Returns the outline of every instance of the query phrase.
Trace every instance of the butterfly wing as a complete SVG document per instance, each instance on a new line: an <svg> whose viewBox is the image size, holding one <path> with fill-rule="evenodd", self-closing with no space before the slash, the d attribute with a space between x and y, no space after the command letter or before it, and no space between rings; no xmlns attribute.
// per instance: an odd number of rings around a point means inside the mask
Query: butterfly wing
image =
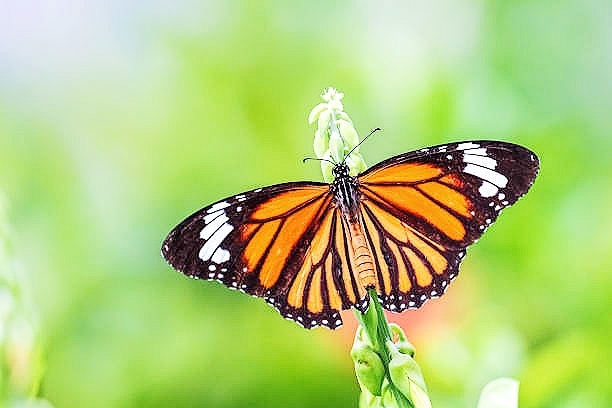
<svg viewBox="0 0 612 408"><path fill-rule="evenodd" d="M473 141L435 146L393 157L374 166L359 176L361 207L365 233L374 254L379 296L385 308L395 312L418 307L429 298L442 295L450 282L457 275L460 262L468 246L476 241L497 217L502 209L512 204L528 191L538 173L539 165L537 156L526 148L509 143L492 141Z"/></svg>
<svg viewBox="0 0 612 408"><path fill-rule="evenodd" d="M323 325L333 329L342 324L338 310L349 308L366 296L364 289L359 287L350 271L344 237L345 231L328 184L318 183L287 183L254 190L222 200L198 211L187 218L170 233L162 245L162 255L176 269L191 277L218 281L229 287L263 298L284 316L308 328Z"/></svg>

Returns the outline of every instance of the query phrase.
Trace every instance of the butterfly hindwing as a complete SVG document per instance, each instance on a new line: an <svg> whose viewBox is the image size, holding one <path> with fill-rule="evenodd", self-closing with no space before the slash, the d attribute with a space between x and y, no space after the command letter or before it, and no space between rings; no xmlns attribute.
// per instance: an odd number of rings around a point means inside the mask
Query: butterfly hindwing
<svg viewBox="0 0 612 408"><path fill-rule="evenodd" d="M398 218L391 215L371 201L364 201L362 209L365 233L368 237L370 246L374 254L375 266L378 276L378 288L379 298L386 309L396 312L400 312L408 308L418 308L429 298L441 296L444 292L453 278L457 275L459 264L466 252L462 249L450 249L437 244L418 233Z"/></svg>
<svg viewBox="0 0 612 408"><path fill-rule="evenodd" d="M497 217L502 209L512 204L528 190L537 175L539 159L530 151L520 146L504 142L476 141L435 146L393 157L378 164L359 176L360 188L362 195L362 214L367 232L373 236L371 247L386 261L379 264L378 274L384 278L380 282L379 296L385 308L394 312L418 307L429 298L442 295L450 282L457 275L460 262L464 256L466 247L475 242Z"/></svg>

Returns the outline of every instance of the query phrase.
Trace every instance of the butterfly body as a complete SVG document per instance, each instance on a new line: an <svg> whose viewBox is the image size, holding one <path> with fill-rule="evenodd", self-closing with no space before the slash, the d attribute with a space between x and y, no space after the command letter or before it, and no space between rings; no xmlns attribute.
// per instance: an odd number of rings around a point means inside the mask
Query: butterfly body
<svg viewBox="0 0 612 408"><path fill-rule="evenodd" d="M332 172L335 178L330 187L331 192L334 196L335 202L344 216L348 218L348 221L352 223L357 222L359 213L359 204L360 196L357 177L350 176L348 167L345 163L335 164Z"/></svg>
<svg viewBox="0 0 612 408"><path fill-rule="evenodd" d="M335 164L333 170L334 180L331 185L330 190L339 212L342 216L341 220L345 225L345 230L350 231L349 236L349 249L351 256L349 260L353 262L352 267L358 279L357 283L361 288L360 292L364 292L371 288L375 288L377 283L376 279L374 263L372 252L367 242L360 213L361 202L361 197L358 178L350 176L348 167L345 163Z"/></svg>
<svg viewBox="0 0 612 408"><path fill-rule="evenodd" d="M427 299L441 296L457 273L466 248L477 240L503 209L525 194L535 179L539 166L537 156L527 149L510 143L490 141L474 141L436 146L396 156L377 164L356 177L350 176L348 167L343 163L334 166L334 183L292 182L257 189L227 198L204 208L189 216L170 233L162 245L162 254L171 265L188 276L218 281L229 287L263 298L284 316L308 328L321 325L334 329L342 323L339 311L353 307L363 311L368 307L368 288L375 288L383 307L394 312L420 307Z"/></svg>

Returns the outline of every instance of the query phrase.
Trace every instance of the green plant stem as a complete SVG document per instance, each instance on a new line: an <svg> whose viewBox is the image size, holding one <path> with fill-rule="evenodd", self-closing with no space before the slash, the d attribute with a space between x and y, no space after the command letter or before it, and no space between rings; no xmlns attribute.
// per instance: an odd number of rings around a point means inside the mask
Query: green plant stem
<svg viewBox="0 0 612 408"><path fill-rule="evenodd" d="M393 393L399 407L404 408L414 408L414 405L393 385L388 368L391 357L390 352L386 345L388 340L391 340L391 331L387 320L375 289L369 289L370 304L365 313L361 313L358 309L353 309L357 319L366 332L369 340L375 352L379 354L385 368L385 375L392 388Z"/></svg>

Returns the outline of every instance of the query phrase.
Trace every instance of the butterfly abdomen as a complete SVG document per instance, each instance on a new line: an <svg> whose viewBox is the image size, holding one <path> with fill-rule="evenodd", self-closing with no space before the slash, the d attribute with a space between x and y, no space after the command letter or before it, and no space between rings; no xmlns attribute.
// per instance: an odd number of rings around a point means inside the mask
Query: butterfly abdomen
<svg viewBox="0 0 612 408"><path fill-rule="evenodd" d="M363 289L376 288L376 274L374 268L372 253L368 245L360 222L355 222L350 224L351 240L350 240L353 256L352 262L360 283Z"/></svg>

